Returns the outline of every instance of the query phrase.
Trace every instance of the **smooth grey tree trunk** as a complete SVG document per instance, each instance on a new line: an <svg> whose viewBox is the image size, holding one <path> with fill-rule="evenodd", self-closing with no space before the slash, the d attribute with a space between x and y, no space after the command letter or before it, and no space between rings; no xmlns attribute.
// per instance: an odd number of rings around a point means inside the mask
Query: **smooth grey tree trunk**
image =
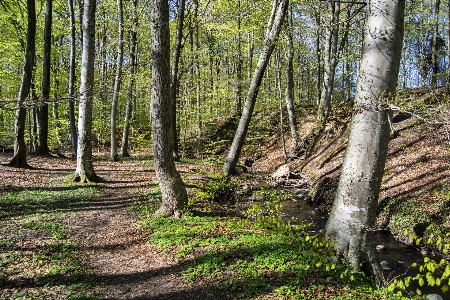
<svg viewBox="0 0 450 300"><path fill-rule="evenodd" d="M117 138L116 134L117 128L116 129L117 119L118 103L122 80L123 49L124 24L123 23L123 9L122 0L117 0L118 20L118 40L116 64L116 71L114 83L114 88L111 106L110 127L111 132L110 133L111 146L110 151L110 161L119 161L119 158L117 150Z"/></svg>
<svg viewBox="0 0 450 300"><path fill-rule="evenodd" d="M280 131L282 150L284 159L284 163L286 163L288 158L286 148L286 146L284 128L284 121L283 104L282 95L283 97L282 88L282 79L281 68L282 70L281 55L279 51L278 51L275 56L277 73L276 79L276 83L278 94L279 109L280 115L279 114L280 120Z"/></svg>
<svg viewBox="0 0 450 300"><path fill-rule="evenodd" d="M46 0L46 2L44 36L43 68L42 83L42 104L39 111L39 144L37 149L36 154L44 156L49 156L50 154L48 146L48 138L49 118L49 114L48 103L50 92L50 86L51 74L50 70L51 64L51 55L52 33L52 0Z"/></svg>
<svg viewBox="0 0 450 300"><path fill-rule="evenodd" d="M337 256L347 258L350 263L355 270L365 270L374 275L378 283L383 283L382 272L376 254L373 236L373 227L375 223L376 213L380 188L388 147L390 129L388 119L389 106L385 103L393 97L396 91L402 46L404 21L404 0L370 0L368 8L364 44L359 73L355 101L355 111L353 116L346 154L339 183L330 216L326 226L326 235L329 241L333 241Z"/></svg>
<svg viewBox="0 0 450 300"><path fill-rule="evenodd" d="M185 186L180 175L176 169L173 157L173 140L171 127L170 108L170 52L169 9L167 0L152 0L151 21L152 28L151 32L152 40L152 68L151 91L151 114L153 134L153 148L155 172L157 177L162 194L162 202L160 208L155 212L154 217L161 216L179 217L188 200Z"/></svg>
<svg viewBox="0 0 450 300"><path fill-rule="evenodd" d="M18 95L14 125L14 155L9 164L10 166L23 168L24 167L28 167L26 156L25 129L26 113L26 109L24 106L25 99L29 96L32 79L35 54L36 23L35 0L27 0L27 24L28 28L27 31L26 54L21 84Z"/></svg>
<svg viewBox="0 0 450 300"><path fill-rule="evenodd" d="M223 168L223 172L229 174L234 173L246 136L249 125L263 76L266 69L272 53L276 45L279 33L289 5L289 0L281 0L278 4L274 18L269 20L269 25L262 50L249 88L246 100L240 120L233 142L227 157ZM275 0L274 3L279 1Z"/></svg>
<svg viewBox="0 0 450 300"><path fill-rule="evenodd" d="M285 99L287 107L287 111L288 115L292 141L291 146L291 153L297 148L299 141L299 137L297 131L297 123L295 115L294 96L294 76L293 63L294 55L293 34L292 7L289 15L290 19L289 25L287 31L288 47L287 62L286 85L286 95Z"/></svg>
<svg viewBox="0 0 450 300"><path fill-rule="evenodd" d="M84 0L83 13L83 38L80 83L80 93L78 123L78 132L77 163L74 180L83 183L100 181L100 179L95 173L92 162L92 114L94 90L94 71L95 49L95 26L96 0Z"/></svg>
<svg viewBox="0 0 450 300"><path fill-rule="evenodd" d="M132 115L135 83L136 61L137 32L138 23L137 6L138 0L132 0L132 25L130 35L130 44L129 48L130 64L129 79L127 95L127 99L125 116L123 132L122 136L121 153L121 157L130 157L128 150L129 132Z"/></svg>
<svg viewBox="0 0 450 300"><path fill-rule="evenodd" d="M68 116L70 128L71 147L72 153L72 157L75 158L77 151L77 132L75 118L75 107L74 103L75 83L76 54L76 44L75 37L76 39L75 22L75 16L74 11L73 0L68 0L70 19L70 56L69 58L70 62L69 66L68 91L69 96L68 109Z"/></svg>
<svg viewBox="0 0 450 300"><path fill-rule="evenodd" d="M179 0L178 15L176 31L176 37L175 48L174 48L171 72L170 99L170 109L172 129L173 141L173 156L176 161L180 159L178 152L178 142L177 119L177 97L179 69L179 63L181 54L183 33L184 20L185 8L185 0Z"/></svg>

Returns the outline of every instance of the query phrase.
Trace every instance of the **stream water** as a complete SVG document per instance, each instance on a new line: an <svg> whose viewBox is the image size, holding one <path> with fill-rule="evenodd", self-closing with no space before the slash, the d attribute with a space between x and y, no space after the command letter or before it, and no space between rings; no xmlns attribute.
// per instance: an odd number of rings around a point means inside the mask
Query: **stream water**
<svg viewBox="0 0 450 300"><path fill-rule="evenodd" d="M416 248L396 240L389 231L376 231L376 244L384 250L378 251L380 261L384 269L385 278L388 280L399 277L401 278L411 275L415 275L418 269L411 268L412 263L423 264L424 255ZM328 211L319 209L313 206L311 202L306 200L301 196L295 196L290 200L283 202L282 216L293 223L301 221L305 221L312 224L308 230L310 234L317 234L325 227L328 216ZM443 294L440 287L428 287L424 286L420 287L415 282L411 282L410 291L414 291L418 288L425 294L438 294L444 297L444 299L450 299L450 292ZM433 256L429 257L438 261L443 257ZM288 188L286 191L292 192ZM412 292L412 295L416 294Z"/></svg>

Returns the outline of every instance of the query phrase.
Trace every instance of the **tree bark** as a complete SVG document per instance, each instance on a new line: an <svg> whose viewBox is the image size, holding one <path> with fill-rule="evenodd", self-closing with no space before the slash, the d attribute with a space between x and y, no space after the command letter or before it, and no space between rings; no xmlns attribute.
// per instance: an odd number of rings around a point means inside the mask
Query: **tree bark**
<svg viewBox="0 0 450 300"><path fill-rule="evenodd" d="M179 0L178 14L176 33L176 39L175 46L173 54L172 67L171 77L170 94L170 111L172 128L173 142L173 156L176 162L179 160L178 147L177 119L177 99L178 79L179 63L181 54L183 33L184 18L185 4L185 0Z"/></svg>
<svg viewBox="0 0 450 300"><path fill-rule="evenodd" d="M242 62L241 35L241 0L237 0L237 31L238 29L237 38L237 71L236 69L237 75L237 83L236 98L235 113L238 117L239 116L242 110L242 66L243 62Z"/></svg>
<svg viewBox="0 0 450 300"><path fill-rule="evenodd" d="M52 0L46 0L46 4L44 36L43 70L42 85L42 103L41 107L39 111L39 144L37 149L36 154L43 156L49 156L50 154L48 146L48 134L49 120L48 113L49 115L48 103L50 92L50 82L51 74L50 70L51 62L51 55L52 33Z"/></svg>
<svg viewBox="0 0 450 300"><path fill-rule="evenodd" d="M137 6L138 0L132 0L132 26L130 34L130 53L129 51L130 59L130 70L127 97L126 110L125 114L124 127L122 136L121 155L123 157L131 157L128 151L129 131L132 115L135 83L136 61L137 32L138 23Z"/></svg>
<svg viewBox="0 0 450 300"><path fill-rule="evenodd" d="M284 163L286 163L288 158L286 148L285 136L284 131L284 120L282 94L282 76L281 71L282 67L281 60L281 55L278 50L278 52L275 56L277 69L276 84L278 93L278 97L280 117L280 131L282 150L284 159Z"/></svg>
<svg viewBox="0 0 450 300"><path fill-rule="evenodd" d="M278 4L275 17L274 19L270 18L269 25L262 50L251 82L242 114L233 142L227 157L223 168L223 172L229 174L233 174L242 149L252 114L262 79L271 55L276 45L279 33L289 5L289 0L281 0ZM279 1L275 0L274 4Z"/></svg>
<svg viewBox="0 0 450 300"><path fill-rule="evenodd" d="M36 22L35 0L27 0L27 11L28 15L27 19L28 27L27 32L26 55L22 78L21 84L18 95L14 125L14 156L8 165L21 168L28 167L26 156L25 129L26 111L24 104L28 95L29 97L32 78L35 55Z"/></svg>
<svg viewBox="0 0 450 300"><path fill-rule="evenodd" d="M433 86L437 86L438 80L438 57L437 48L439 24L439 22L440 0L436 0L435 5L435 18L433 26L432 49L431 48L432 59L431 64L432 62L432 84Z"/></svg>
<svg viewBox="0 0 450 300"><path fill-rule="evenodd" d="M347 258L350 263L355 270L365 269L374 275L378 283L383 283L382 272L376 256L373 234L380 188L388 147L390 129L388 119L389 106L385 103L395 95L397 84L403 36L405 0L370 0L368 9L363 52L361 60L355 99L355 112L352 119L351 128L346 154L332 210L326 226L326 235L329 241L333 241L337 256Z"/></svg>
<svg viewBox="0 0 450 300"><path fill-rule="evenodd" d="M340 2L329 2L330 8L330 23L328 27L325 45L324 56L324 63L323 84L321 92L319 110L319 121L321 125L326 124L331 108L331 100L334 83L336 66L337 64L338 40L340 8Z"/></svg>
<svg viewBox="0 0 450 300"><path fill-rule="evenodd" d="M119 158L117 150L117 141L116 130L117 112L118 108L117 108L120 90L121 89L122 77L123 51L123 26L124 28L123 19L123 9L122 0L117 0L118 18L118 40L116 66L116 71L114 83L114 88L112 101L111 106L110 129L111 130L110 135L111 148L110 151L110 161L119 161Z"/></svg>
<svg viewBox="0 0 450 300"><path fill-rule="evenodd" d="M68 116L70 127L71 148L72 152L72 157L76 158L77 152L77 132L75 118L75 107L74 103L75 83L76 54L75 27L75 16L74 11L73 0L68 0L70 19L70 58L68 86L69 101L68 104Z"/></svg>
<svg viewBox="0 0 450 300"><path fill-rule="evenodd" d="M173 140L171 127L170 108L170 60L169 9L167 0L152 0L152 9L151 13L152 19L152 58L151 101L151 114L153 134L153 140L154 164L156 174L162 194L162 202L160 208L156 211L154 216L166 216L179 217L188 200L185 186L180 175L176 169L173 157Z"/></svg>
<svg viewBox="0 0 450 300"><path fill-rule="evenodd" d="M92 113L94 90L94 71L95 49L95 24L96 0L84 0L83 13L83 38L80 83L80 98L79 105L78 128L79 138L78 136L77 159L77 163L74 180L81 183L96 182L101 180L95 173L92 162Z"/></svg>
<svg viewBox="0 0 450 300"><path fill-rule="evenodd" d="M294 75L293 64L294 54L293 35L293 31L292 10L291 8L290 19L290 23L287 30L288 47L287 62L286 85L286 102L290 128L292 140L291 147L291 153L298 147L299 137L297 131L297 122L295 117L294 96Z"/></svg>

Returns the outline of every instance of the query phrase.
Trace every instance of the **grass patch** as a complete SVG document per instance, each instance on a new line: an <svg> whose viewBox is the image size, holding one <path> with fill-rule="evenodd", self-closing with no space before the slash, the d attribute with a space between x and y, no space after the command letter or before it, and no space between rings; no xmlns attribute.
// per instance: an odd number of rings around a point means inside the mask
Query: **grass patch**
<svg viewBox="0 0 450 300"><path fill-rule="evenodd" d="M94 299L94 295L88 291L93 287L89 279L92 273L87 266L83 264L84 254L79 248L77 244L68 239L68 230L62 221L67 211L84 208L99 192L99 186L62 185L53 189L42 189L9 191L0 196L1 217L0 226L1 237L0 242L0 299L46 299L60 297L71 299Z"/></svg>
<svg viewBox="0 0 450 300"><path fill-rule="evenodd" d="M396 296L384 289L377 289L371 279L350 270L347 265L333 262L331 248L321 235L311 236L305 232L306 225L292 225L281 220L277 213L279 209L278 203L283 200L283 195L272 190L263 190L258 194L259 202L246 212L236 213L229 212L230 209L213 203L192 203L189 212L179 219L167 218L153 219L147 211L152 211L151 207L157 207L157 197L150 196L150 201L132 207L141 218L141 225L151 236L150 242L158 247L164 252L175 257L183 267L183 275L190 282L202 281L213 287L217 299L355 299L398 299ZM204 193L210 193L207 188ZM219 189L215 184L214 189Z"/></svg>

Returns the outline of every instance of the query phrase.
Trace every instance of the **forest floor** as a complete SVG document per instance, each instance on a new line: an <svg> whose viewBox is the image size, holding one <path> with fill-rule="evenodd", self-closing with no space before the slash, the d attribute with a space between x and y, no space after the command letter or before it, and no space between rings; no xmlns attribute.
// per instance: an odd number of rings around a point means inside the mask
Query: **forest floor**
<svg viewBox="0 0 450 300"><path fill-rule="evenodd" d="M148 160L132 159L114 163L105 160L94 160L94 168L104 182L96 185L100 192L95 195L91 201L80 203L67 203L53 209L58 212L55 220L65 225L68 233L67 239L76 243L81 259L91 272L81 282L93 284L96 297L111 299L207 299L208 287L200 282L188 284L180 274L180 268L175 259L159 251L148 242L149 237L139 226L139 219L127 209L136 201L144 197L156 186L152 163ZM33 252L44 243L48 243L49 237L44 228L23 227L30 222L20 219L35 218L34 211L25 216L22 209L5 206L0 212L0 220L2 225L0 249L4 255L6 249L12 250L19 258L8 264L4 256L0 261L1 267L10 270L18 268L17 272L12 271L8 274L0 274L0 299L8 299L22 295L26 298L57 299L66 299L70 293L62 288L64 282L56 280L50 284L39 283L39 268L23 260L19 257L33 256ZM11 155L2 153L0 157L0 194L11 192L18 193L30 191L77 189L77 186L64 184L64 178L73 172L75 167L75 160L56 157L47 158L28 155L29 169L17 169L4 165L11 159ZM177 168L184 175L192 165L180 163Z"/></svg>

